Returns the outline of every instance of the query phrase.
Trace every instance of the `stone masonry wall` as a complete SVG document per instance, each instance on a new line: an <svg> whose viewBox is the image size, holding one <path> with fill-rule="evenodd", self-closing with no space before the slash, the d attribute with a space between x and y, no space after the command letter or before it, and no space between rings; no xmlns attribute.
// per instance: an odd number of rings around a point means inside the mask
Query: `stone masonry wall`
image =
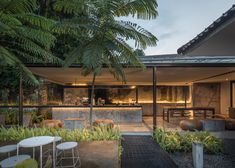
<svg viewBox="0 0 235 168"><path fill-rule="evenodd" d="M220 113L220 83L195 83L197 84L193 84L192 96L193 106L196 107L214 107L215 109L215 113Z"/></svg>

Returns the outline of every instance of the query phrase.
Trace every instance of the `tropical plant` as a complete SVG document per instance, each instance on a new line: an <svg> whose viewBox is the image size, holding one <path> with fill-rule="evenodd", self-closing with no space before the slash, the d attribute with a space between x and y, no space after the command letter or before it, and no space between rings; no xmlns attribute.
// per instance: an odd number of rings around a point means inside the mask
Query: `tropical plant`
<svg viewBox="0 0 235 168"><path fill-rule="evenodd" d="M28 68L23 63L58 63L61 61L50 52L50 48L54 45L56 39L54 35L50 32L56 23L52 20L48 19L44 17L33 14L37 9L37 0L1 0L0 3L0 65L3 67L10 67L16 71L18 76L22 77L24 81L36 84L38 84L37 80L32 74Z"/></svg>
<svg viewBox="0 0 235 168"><path fill-rule="evenodd" d="M41 123L43 121L44 117L43 115L39 115L35 112L33 112L32 115L32 123L35 124Z"/></svg>
<svg viewBox="0 0 235 168"><path fill-rule="evenodd" d="M74 63L80 63L82 66L84 76L92 75L92 83L91 81L92 88L91 92L90 125L92 125L92 114L94 94L94 90L96 77L102 73L102 68L105 66L114 77L125 82L127 82L123 68L125 66L134 66L143 68L143 64L139 60L137 52L126 42L129 40L135 41L135 48L144 49L148 46L155 46L157 41L156 37L146 30L134 23L127 21L120 20L118 17L125 16L132 16L138 19L151 19L157 17L157 4L156 0L135 0L131 1L121 0L104 0L96 1L90 0L86 1L76 0L57 0L54 5L54 10L70 17L62 20L65 25L69 25L63 31L71 31L77 39L77 45L71 52L66 55L65 66L69 66Z"/></svg>
<svg viewBox="0 0 235 168"><path fill-rule="evenodd" d="M91 129L74 129L76 130L69 131L65 129L42 128L34 127L30 128L22 127L14 127L8 128L0 127L0 141L18 141L34 136L46 136L44 135L53 136L61 136L64 141L93 141L112 140L116 140L120 141L121 140L121 136L119 130L115 128L112 128L104 126L100 126L98 127L94 127Z"/></svg>
<svg viewBox="0 0 235 168"><path fill-rule="evenodd" d="M196 141L202 143L204 147L204 151L207 153L220 154L223 152L223 146L221 140L212 135L208 132L204 131L192 132L188 132L180 134L179 132L167 132L161 129L156 129L155 133L153 137L156 141L161 147L163 149L169 152L183 151L186 152L192 151L192 143Z"/></svg>
<svg viewBox="0 0 235 168"><path fill-rule="evenodd" d="M38 164L36 160L32 159L27 159L23 161L22 161L13 167L16 168L38 168Z"/></svg>

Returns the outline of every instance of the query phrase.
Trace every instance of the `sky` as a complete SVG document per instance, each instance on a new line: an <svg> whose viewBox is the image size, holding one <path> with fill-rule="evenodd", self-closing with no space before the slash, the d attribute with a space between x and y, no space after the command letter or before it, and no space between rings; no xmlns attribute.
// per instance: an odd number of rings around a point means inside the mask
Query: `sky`
<svg viewBox="0 0 235 168"><path fill-rule="evenodd" d="M159 15L156 19L152 20L138 20L130 18L127 19L138 24L149 31L157 37L159 41L156 47L149 47L144 51L146 55L150 55L171 54L177 53L177 49L192 39L198 34L211 24L225 12L231 8L234 3L235 5L235 0L157 0L158 4L158 11Z"/></svg>

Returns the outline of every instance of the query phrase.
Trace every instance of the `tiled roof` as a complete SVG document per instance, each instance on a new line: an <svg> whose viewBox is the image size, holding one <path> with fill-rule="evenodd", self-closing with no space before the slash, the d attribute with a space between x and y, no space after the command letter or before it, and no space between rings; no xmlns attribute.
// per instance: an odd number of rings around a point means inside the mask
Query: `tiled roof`
<svg viewBox="0 0 235 168"><path fill-rule="evenodd" d="M140 60L146 65L152 64L150 65L157 64L235 64L235 57L233 56L184 56L175 54L171 55L160 55L148 56L140 57Z"/></svg>
<svg viewBox="0 0 235 168"><path fill-rule="evenodd" d="M202 32L193 39L181 47L177 50L178 54L183 54L187 53L188 50L194 47L200 42L204 40L211 34L217 30L231 19L235 19L235 5L233 5L232 8L231 8L226 12L219 18L215 21L208 27Z"/></svg>

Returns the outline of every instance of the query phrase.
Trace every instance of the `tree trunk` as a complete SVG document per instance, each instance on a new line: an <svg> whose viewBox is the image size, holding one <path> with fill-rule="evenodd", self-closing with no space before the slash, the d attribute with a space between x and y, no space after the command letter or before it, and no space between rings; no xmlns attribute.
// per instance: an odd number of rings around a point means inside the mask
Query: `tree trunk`
<svg viewBox="0 0 235 168"><path fill-rule="evenodd" d="M94 93L95 81L96 75L94 72L93 76L92 85L91 95L90 108L90 114L89 112L90 117L89 120L91 128L92 126L92 120L93 106Z"/></svg>

